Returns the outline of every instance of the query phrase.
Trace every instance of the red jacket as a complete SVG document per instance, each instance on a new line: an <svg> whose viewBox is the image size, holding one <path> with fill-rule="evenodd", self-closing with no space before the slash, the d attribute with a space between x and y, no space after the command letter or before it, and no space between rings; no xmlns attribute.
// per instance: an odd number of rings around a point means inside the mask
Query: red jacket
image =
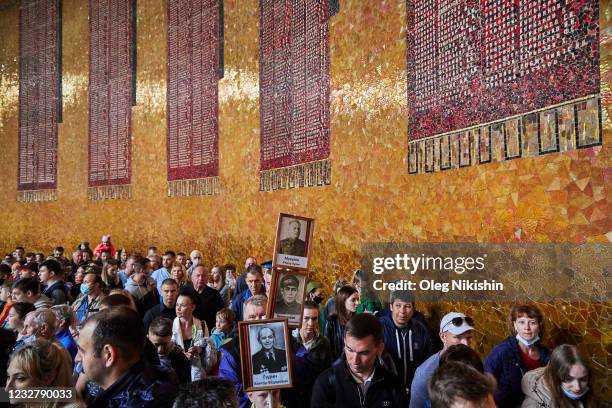
<svg viewBox="0 0 612 408"><path fill-rule="evenodd" d="M94 252L95 255L99 255L103 250L110 250L111 252L111 256L114 257L116 253L114 246L110 245L105 245L101 243L95 247Z"/></svg>

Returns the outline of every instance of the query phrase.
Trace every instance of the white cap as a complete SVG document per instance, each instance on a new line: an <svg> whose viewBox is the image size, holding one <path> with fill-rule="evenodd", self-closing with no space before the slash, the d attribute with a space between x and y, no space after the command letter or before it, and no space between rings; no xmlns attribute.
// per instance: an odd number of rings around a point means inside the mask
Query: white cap
<svg viewBox="0 0 612 408"><path fill-rule="evenodd" d="M440 325L440 333L448 331L455 335L460 335L470 330L475 329L470 325L469 325L465 319L467 317L462 313L452 312L445 315L442 319ZM460 326L456 326L452 321L456 318L461 318L462 322Z"/></svg>

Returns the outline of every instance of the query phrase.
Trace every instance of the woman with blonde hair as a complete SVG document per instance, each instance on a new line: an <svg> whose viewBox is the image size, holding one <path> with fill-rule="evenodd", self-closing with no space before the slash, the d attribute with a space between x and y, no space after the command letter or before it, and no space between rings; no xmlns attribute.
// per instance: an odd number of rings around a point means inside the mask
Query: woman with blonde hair
<svg viewBox="0 0 612 408"><path fill-rule="evenodd" d="M186 268L182 264L178 262L174 262L170 271L170 277L175 280L178 284L180 289L189 285L189 278L186 272Z"/></svg>
<svg viewBox="0 0 612 408"><path fill-rule="evenodd" d="M224 301L225 307L229 306L231 299L231 290L230 286L226 282L225 275L223 266L218 265L214 265L210 272L210 280L208 286L218 291Z"/></svg>
<svg viewBox="0 0 612 408"><path fill-rule="evenodd" d="M20 390L35 387L54 387L73 388L72 375L72 363L67 354L60 349L61 345L55 345L47 340L42 338L38 338L33 342L16 351L11 355L9 366L7 372L8 379L5 387L5 391ZM40 404L38 403L34 406L41 407L54 407L67 406L64 404L56 403ZM10 399L11 404L19 404L18 400Z"/></svg>
<svg viewBox="0 0 612 408"><path fill-rule="evenodd" d="M548 365L529 372L522 378L522 389L526 396L521 408L588 408L593 407L590 390L591 376L591 371L588 361L575 345L563 344L553 349Z"/></svg>

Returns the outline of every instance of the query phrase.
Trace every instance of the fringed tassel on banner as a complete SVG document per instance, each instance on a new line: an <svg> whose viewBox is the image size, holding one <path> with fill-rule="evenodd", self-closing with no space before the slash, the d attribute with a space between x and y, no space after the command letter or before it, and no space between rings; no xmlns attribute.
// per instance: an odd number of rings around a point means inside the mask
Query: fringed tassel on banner
<svg viewBox="0 0 612 408"><path fill-rule="evenodd" d="M219 195L219 177L208 177L206 178L194 179L167 181L167 194L169 197L184 196Z"/></svg>
<svg viewBox="0 0 612 408"><path fill-rule="evenodd" d="M293 166L263 171L260 172L260 191L272 191L282 189L287 189L320 186L331 184L331 161L328 159Z"/></svg>
<svg viewBox="0 0 612 408"><path fill-rule="evenodd" d="M124 199L131 199L131 185L113 185L111 186L97 186L88 188L88 198L91 200L101 200Z"/></svg>
<svg viewBox="0 0 612 408"><path fill-rule="evenodd" d="M25 190L17 192L17 201L22 202L29 203L36 202L57 201L57 189L46 189L44 190Z"/></svg>
<svg viewBox="0 0 612 408"><path fill-rule="evenodd" d="M524 113L459 130L411 141L408 147L408 174L421 174L523 158L539 156L578 149L601 146L603 142L601 99L599 95L590 95L578 99Z"/></svg>

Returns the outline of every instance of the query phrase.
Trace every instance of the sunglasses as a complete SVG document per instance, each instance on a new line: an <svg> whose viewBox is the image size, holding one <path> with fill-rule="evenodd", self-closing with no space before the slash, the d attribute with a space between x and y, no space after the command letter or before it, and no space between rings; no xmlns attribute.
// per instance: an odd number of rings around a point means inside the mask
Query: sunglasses
<svg viewBox="0 0 612 408"><path fill-rule="evenodd" d="M453 324L456 327L460 327L462 326L464 322L473 327L474 325L474 321L471 317L465 316L467 317L456 317L454 318L443 327L443 329L447 327L449 324Z"/></svg>

